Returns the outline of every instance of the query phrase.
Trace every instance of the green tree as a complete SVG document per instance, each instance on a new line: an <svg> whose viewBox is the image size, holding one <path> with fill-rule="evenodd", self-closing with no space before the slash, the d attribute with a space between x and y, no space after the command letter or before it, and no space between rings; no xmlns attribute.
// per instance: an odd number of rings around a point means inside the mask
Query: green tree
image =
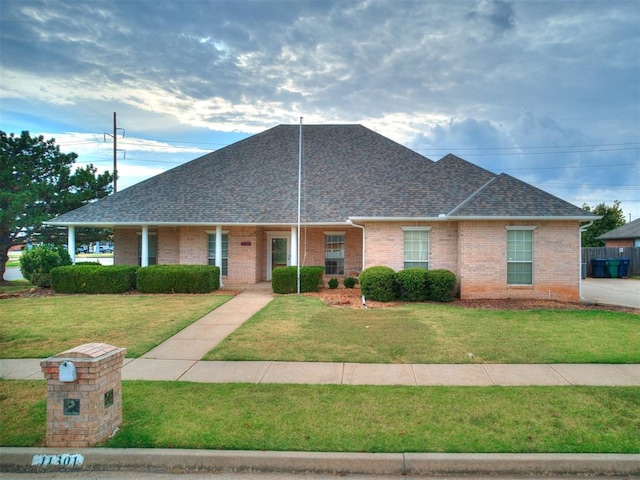
<svg viewBox="0 0 640 480"><path fill-rule="evenodd" d="M29 240L39 239L39 235L43 228L43 222L60 214L65 213L109 194L112 188L113 176L107 172L97 176L97 170L92 164L82 168L77 167L72 174L71 168L78 156L74 153L63 154L55 143L55 139L45 140L43 136L32 136L25 130L18 136L0 131L0 281L4 281L4 276L9 248Z"/></svg>
<svg viewBox="0 0 640 480"><path fill-rule="evenodd" d="M603 217L599 220L596 220L592 225L582 232L582 247L600 247L605 246L605 240L596 240L596 237L615 229L625 224L625 216L620 206L620 201L615 200L612 206L608 206L604 202L597 205L593 208L586 204L583 204L582 208L587 211Z"/></svg>

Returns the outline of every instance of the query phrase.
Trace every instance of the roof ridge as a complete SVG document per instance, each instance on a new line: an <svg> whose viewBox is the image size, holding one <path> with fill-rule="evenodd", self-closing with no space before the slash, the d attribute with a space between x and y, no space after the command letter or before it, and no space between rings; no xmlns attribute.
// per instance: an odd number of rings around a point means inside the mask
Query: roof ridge
<svg viewBox="0 0 640 480"><path fill-rule="evenodd" d="M483 190L496 180L499 176L496 175L488 181L475 191L459 204L449 212L448 211L447 216L449 216L455 213L455 211L461 209L464 205L468 203L477 195Z"/></svg>

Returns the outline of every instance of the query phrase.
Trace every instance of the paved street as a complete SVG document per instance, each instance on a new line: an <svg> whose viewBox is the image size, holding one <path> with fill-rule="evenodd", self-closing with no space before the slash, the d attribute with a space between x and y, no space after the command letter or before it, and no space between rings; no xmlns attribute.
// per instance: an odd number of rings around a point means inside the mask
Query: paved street
<svg viewBox="0 0 640 480"><path fill-rule="evenodd" d="M169 474L138 472L83 472L73 473L65 472L63 473L40 473L36 474L22 473L0 473L0 480L123 480L258 480L409 480L413 479L420 480L495 480L499 478L513 480L557 480L570 478L574 480L593 479L593 476L531 476L527 475L509 476L470 475L460 476L440 476L389 475L313 474L261 473L233 473ZM630 480L634 477L604 476L597 476L598 480Z"/></svg>

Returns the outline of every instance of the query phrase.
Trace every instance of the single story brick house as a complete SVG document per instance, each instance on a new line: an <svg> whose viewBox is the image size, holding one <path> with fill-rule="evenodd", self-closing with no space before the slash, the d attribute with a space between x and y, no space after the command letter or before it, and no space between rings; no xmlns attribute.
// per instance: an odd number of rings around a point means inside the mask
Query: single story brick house
<svg viewBox="0 0 640 480"><path fill-rule="evenodd" d="M640 247L640 218L627 223L617 228L595 238L601 240L605 240L606 247Z"/></svg>
<svg viewBox="0 0 640 480"><path fill-rule="evenodd" d="M108 227L114 229L114 264L211 264L221 266L223 284L249 284L270 280L273 267L288 265L325 265L325 278L354 276L368 266L385 265L397 270L409 267L452 270L458 277L460 298L546 298L578 301L580 289L580 224L600 218L537 188L503 173L497 175L451 154L435 162L361 125L280 125L174 168L105 198L55 218L48 223L69 228L69 252L75 252L75 227Z"/></svg>

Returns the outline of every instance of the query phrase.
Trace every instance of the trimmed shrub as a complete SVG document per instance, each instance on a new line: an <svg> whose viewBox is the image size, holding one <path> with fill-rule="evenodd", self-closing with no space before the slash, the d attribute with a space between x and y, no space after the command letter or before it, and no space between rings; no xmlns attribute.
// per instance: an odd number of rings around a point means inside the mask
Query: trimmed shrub
<svg viewBox="0 0 640 480"><path fill-rule="evenodd" d="M152 266L142 267L137 270L137 277L136 282L137 290L142 293L208 293L217 289L220 287L220 271L219 267L206 265L150 265Z"/></svg>
<svg viewBox="0 0 640 480"><path fill-rule="evenodd" d="M398 284L397 275L395 271L389 267L383 266L375 266L366 269L360 273L359 278L362 294L368 299L384 302L388 302L398 299Z"/></svg>
<svg viewBox="0 0 640 480"><path fill-rule="evenodd" d="M343 281L345 288L354 288L356 281L356 279L352 277L346 277Z"/></svg>
<svg viewBox="0 0 640 480"><path fill-rule="evenodd" d="M285 267L277 267L272 272L272 289L274 293L281 294L289 294L297 292L297 266L287 266ZM323 278L324 266L306 266L300 268L300 292L317 292L323 284Z"/></svg>
<svg viewBox="0 0 640 480"><path fill-rule="evenodd" d="M324 266L306 266L301 268L301 292L318 292L323 285Z"/></svg>
<svg viewBox="0 0 640 480"><path fill-rule="evenodd" d="M428 270L423 268L408 268L397 272L401 300L409 302L424 302L428 300L429 296L427 285Z"/></svg>
<svg viewBox="0 0 640 480"><path fill-rule="evenodd" d="M332 278L328 281L328 285L330 289L335 289L338 287L339 283L338 279L336 278Z"/></svg>
<svg viewBox="0 0 640 480"><path fill-rule="evenodd" d="M22 275L32 284L39 287L50 287L51 283L51 270L59 266L71 265L71 259L67 251L64 247L54 245L44 244L23 251L20 260L20 267Z"/></svg>
<svg viewBox="0 0 640 480"><path fill-rule="evenodd" d="M54 268L51 272L51 285L54 290L59 293L111 294L118 293L123 293L135 289L136 285L136 273L139 267L135 266L118 265L112 266L102 266L98 264L81 264L77 265L60 267Z"/></svg>
<svg viewBox="0 0 640 480"><path fill-rule="evenodd" d="M272 270L272 289L275 294L288 294L297 292L297 266L287 266L283 267L277 267Z"/></svg>
<svg viewBox="0 0 640 480"><path fill-rule="evenodd" d="M456 291L456 277L454 273L445 269L427 270L427 288L429 295L428 300L440 302L451 302L455 299Z"/></svg>

